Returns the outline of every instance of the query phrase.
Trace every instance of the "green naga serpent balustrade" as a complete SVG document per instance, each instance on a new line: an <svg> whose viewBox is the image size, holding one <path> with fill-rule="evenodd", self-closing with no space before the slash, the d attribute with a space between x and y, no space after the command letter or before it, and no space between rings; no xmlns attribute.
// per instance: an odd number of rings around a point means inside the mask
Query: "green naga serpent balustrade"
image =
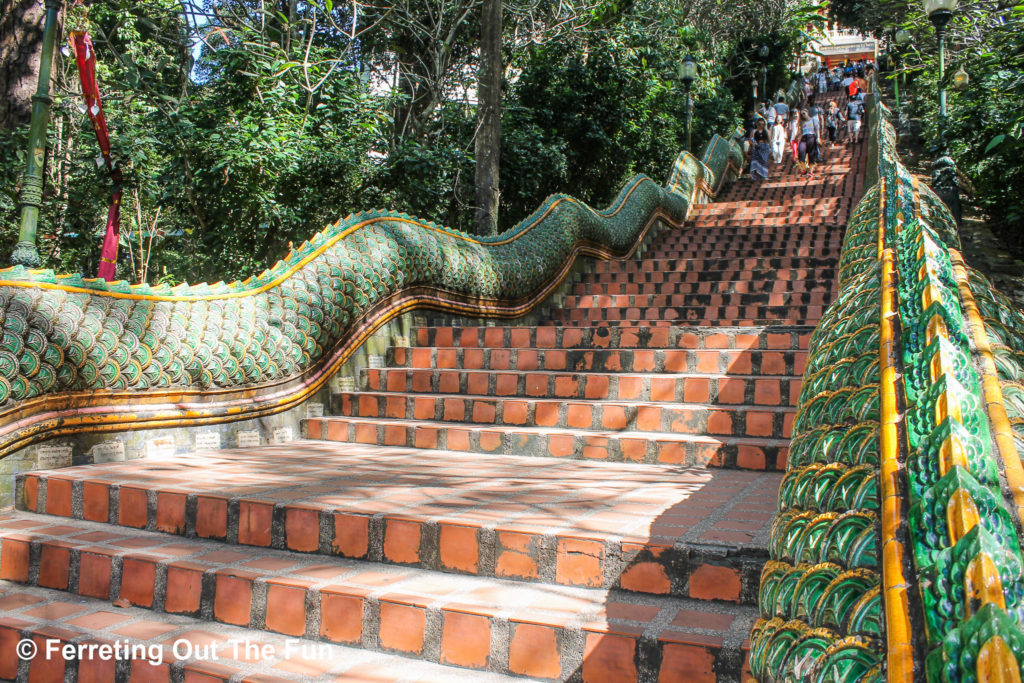
<svg viewBox="0 0 1024 683"><path fill-rule="evenodd" d="M265 273L243 282L157 287L137 286L17 267L0 271L0 457L47 437L80 433L197 425L253 418L283 411L302 402L326 382L376 329L411 308L428 308L479 317L516 318L530 311L558 286L580 254L601 258L627 257L634 252L657 221L679 228L697 194L713 196L726 178L737 171L741 156L736 144L715 135L699 159L685 152L677 159L665 188L641 175L630 181L606 210L597 211L566 195L551 196L536 212L500 236L478 238L405 215L375 211L351 215L324 230Z"/></svg>
<svg viewBox="0 0 1024 683"><path fill-rule="evenodd" d="M812 337L790 453L759 596L761 615L752 632L751 666L760 681L1020 681L1024 670L1024 568L1019 541L1024 500L1024 383L1024 314L963 262L953 220L945 205L899 163L889 112L877 101L871 108L869 179L875 181L851 216L840 259L840 293Z"/></svg>

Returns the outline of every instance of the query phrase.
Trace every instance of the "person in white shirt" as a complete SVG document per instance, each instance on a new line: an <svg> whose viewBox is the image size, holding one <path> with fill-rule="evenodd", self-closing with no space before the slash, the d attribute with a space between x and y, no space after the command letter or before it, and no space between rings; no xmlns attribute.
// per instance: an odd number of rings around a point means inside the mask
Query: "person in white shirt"
<svg viewBox="0 0 1024 683"><path fill-rule="evenodd" d="M782 163L785 150L789 139L786 127L785 120L782 116L777 116L771 131L771 142L773 163L777 165Z"/></svg>

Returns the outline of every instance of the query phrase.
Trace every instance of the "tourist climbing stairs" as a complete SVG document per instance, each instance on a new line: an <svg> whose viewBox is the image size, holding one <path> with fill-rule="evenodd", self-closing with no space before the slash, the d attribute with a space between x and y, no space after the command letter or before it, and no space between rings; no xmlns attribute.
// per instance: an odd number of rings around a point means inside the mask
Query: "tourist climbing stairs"
<svg viewBox="0 0 1024 683"><path fill-rule="evenodd" d="M745 661L755 605L811 331L835 294L837 259L844 226L863 184L863 148L836 147L811 180L796 176L789 161L764 182L741 179L709 204L695 206L681 229L660 228L642 258L598 262L576 278L564 300L549 303L540 325L426 326L414 330L411 347L389 348L384 367L365 370L358 390L336 395L333 415L307 420L304 442L30 473L20 479L19 510L0 518L0 651L22 638L131 643L161 648L185 641L195 648L183 669L170 654L112 661L25 661L0 657L0 677L57 681L77 670L77 681L463 680L740 681L750 675ZM267 645L268 652L239 649L238 642Z"/></svg>

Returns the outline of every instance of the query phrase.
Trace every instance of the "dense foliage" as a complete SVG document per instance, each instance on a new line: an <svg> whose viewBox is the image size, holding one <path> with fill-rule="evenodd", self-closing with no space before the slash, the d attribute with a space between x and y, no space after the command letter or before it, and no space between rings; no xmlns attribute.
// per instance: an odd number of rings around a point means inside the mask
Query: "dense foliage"
<svg viewBox="0 0 1024 683"><path fill-rule="evenodd" d="M397 0L376 6L338 0L261 2L254 0L99 0L68 10L64 30L88 29L97 47L100 85L115 154L126 175L119 276L133 281L241 279L263 270L326 224L347 213L376 207L404 211L468 230L472 224L475 105L479 0ZM682 55L692 53L703 66L694 88L693 147L738 124L740 108L728 90L729 78L760 71L748 47L770 40L775 48L768 66L780 86L806 23L808 7L795 0L764 1L763 11L723 21L722 3L703 0L684 7L669 0L563 0L555 3L505 0L505 70L500 223L505 228L527 215L551 192L568 192L596 205L607 203L630 175L643 172L661 180L686 140L686 97L675 72ZM40 245L46 267L93 275L111 190L107 172L94 163L99 150L81 107L75 62L65 58L57 64ZM0 252L9 253L16 239L18 181L27 130L0 131Z"/></svg>

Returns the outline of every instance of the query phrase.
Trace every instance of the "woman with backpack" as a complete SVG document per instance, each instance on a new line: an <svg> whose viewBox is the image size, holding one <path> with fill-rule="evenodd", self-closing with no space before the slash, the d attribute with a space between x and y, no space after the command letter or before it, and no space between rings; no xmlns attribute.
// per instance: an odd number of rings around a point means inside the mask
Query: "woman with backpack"
<svg viewBox="0 0 1024 683"><path fill-rule="evenodd" d="M800 111L800 140L798 148L798 164L801 176L809 178L813 177L811 170L811 164L817 161L817 128L814 120L806 109Z"/></svg>
<svg viewBox="0 0 1024 683"><path fill-rule="evenodd" d="M845 116L847 123L847 143L855 143L859 142L863 116L864 112L862 98L855 96L850 98L847 104Z"/></svg>

